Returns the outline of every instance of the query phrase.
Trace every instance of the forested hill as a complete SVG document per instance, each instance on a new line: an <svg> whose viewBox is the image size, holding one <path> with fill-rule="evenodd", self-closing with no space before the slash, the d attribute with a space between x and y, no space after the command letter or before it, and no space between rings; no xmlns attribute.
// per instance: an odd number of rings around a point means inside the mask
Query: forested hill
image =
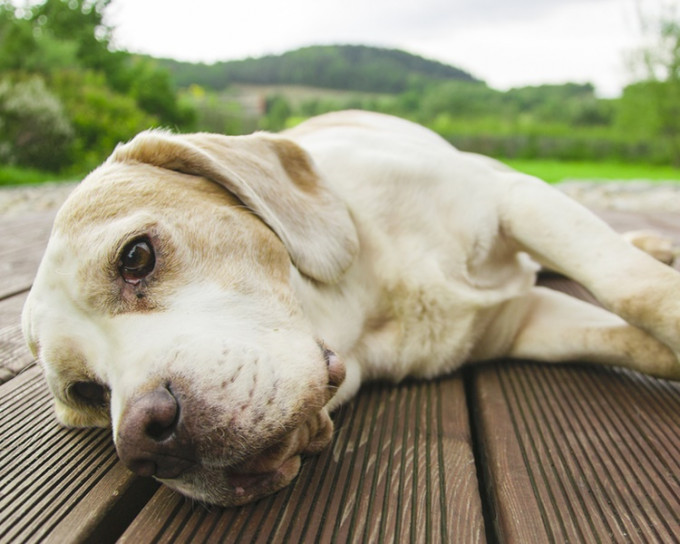
<svg viewBox="0 0 680 544"><path fill-rule="evenodd" d="M399 50L352 45L338 46L312 46L281 54L228 62L221 62L209 65L188 63L165 59L156 59L160 64L170 70L178 86L185 87L191 84L197 84L209 89L221 90L231 84L257 84L262 85L285 84L367 92L394 93L402 92L420 80L428 81L439 80L477 81L472 75L460 69Z"/></svg>

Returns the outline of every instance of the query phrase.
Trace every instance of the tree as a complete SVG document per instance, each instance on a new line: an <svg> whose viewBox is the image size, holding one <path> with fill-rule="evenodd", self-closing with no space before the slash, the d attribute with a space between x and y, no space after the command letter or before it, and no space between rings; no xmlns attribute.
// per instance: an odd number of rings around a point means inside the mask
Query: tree
<svg viewBox="0 0 680 544"><path fill-rule="evenodd" d="M103 23L104 11L112 0L45 0L32 8L29 20L33 23L34 33L38 37L46 35L58 42L69 42L75 44L75 55L79 63L87 69L104 72L109 80L114 78L117 71L123 69L122 64L123 59L117 55L112 55L110 51L111 29Z"/></svg>
<svg viewBox="0 0 680 544"><path fill-rule="evenodd" d="M35 76L23 81L14 82L9 78L0 79L0 162L49 170L58 170L67 164L69 147L74 135L73 129L58 98L48 90L42 78Z"/></svg>
<svg viewBox="0 0 680 544"><path fill-rule="evenodd" d="M287 100L281 95L268 96L266 100L266 112L260 123L262 129L272 131L278 131L285 128L287 119L291 116L292 110Z"/></svg>
<svg viewBox="0 0 680 544"><path fill-rule="evenodd" d="M44 0L28 3L20 9L7 0L0 0L0 71L3 75L4 110L0 113L0 119L3 123L0 136L4 151L0 154L1 161L54 170L78 164L78 169L87 168L101 161L119 141L127 140L140 130L161 125L184 129L192 127L195 115L190 106L180 102L168 69L158 67L154 60L111 49L110 42L111 31L104 22L104 13L112 0ZM39 141L55 138L55 133L63 136L44 157L36 151ZM15 105L20 103L26 108L23 114ZM26 93L22 103L17 96L20 92ZM39 120L44 120L44 129L40 128Z"/></svg>
<svg viewBox="0 0 680 544"><path fill-rule="evenodd" d="M60 72L54 76L52 83L55 92L60 96L75 131L71 152L72 161L82 169L93 168L104 158L111 153L119 142L128 140L138 132L150 127L159 125L158 119L141 110L132 97L118 93L106 86L104 76L101 72L72 70Z"/></svg>
<svg viewBox="0 0 680 544"><path fill-rule="evenodd" d="M642 3L638 2L638 15L645 40L645 44L637 51L633 58L634 67L642 71L643 81L625 90L621 102L620 118L624 121L637 117L647 125L647 129L663 139L669 147L673 163L680 167L680 20L677 1L673 0L660 0L658 13L642 12ZM637 107L645 101L641 96L645 94L648 112L647 117L634 113Z"/></svg>
<svg viewBox="0 0 680 544"><path fill-rule="evenodd" d="M178 96L169 70L159 67L150 59L143 57L132 57L129 63L129 86L126 90L127 94L131 95L145 112L157 116L163 123L174 127L193 127L197 115L194 110L185 106L178 101Z"/></svg>

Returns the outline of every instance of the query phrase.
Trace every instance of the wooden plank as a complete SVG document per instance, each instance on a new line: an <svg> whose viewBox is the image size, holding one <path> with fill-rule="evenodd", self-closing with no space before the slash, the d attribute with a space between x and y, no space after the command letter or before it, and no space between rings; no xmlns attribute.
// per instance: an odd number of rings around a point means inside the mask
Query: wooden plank
<svg viewBox="0 0 680 544"><path fill-rule="evenodd" d="M25 343L21 328L19 324L0 328L0 384L8 381L31 366L35 362Z"/></svg>
<svg viewBox="0 0 680 544"><path fill-rule="evenodd" d="M28 293L24 293L0 301L0 384L9 380L33 364L33 358L26 345L21 331L20 322L21 311Z"/></svg>
<svg viewBox="0 0 680 544"><path fill-rule="evenodd" d="M172 542L176 541L277 542L385 541L394 542L484 542L485 535L462 378L457 374L452 377L431 382L409 382L396 386L378 384L365 388L358 397L335 416L337 431L332 447L319 456L305 460L301 474L290 487L255 504L230 509L198 507L166 488L161 488L121 538L120 542Z"/></svg>
<svg viewBox="0 0 680 544"><path fill-rule="evenodd" d="M8 327L12 327L20 324L22 309L28 294L27 290L17 294L4 299L0 300L0 328Z"/></svg>
<svg viewBox="0 0 680 544"><path fill-rule="evenodd" d="M0 231L3 235L0 239L0 299L28 290L34 278L51 230L55 212L48 212L17 217L0 217Z"/></svg>
<svg viewBox="0 0 680 544"><path fill-rule="evenodd" d="M54 211L49 212L28 214L16 217L0 217L0 230L3 234L0 238L0 383L6 382L27 368L34 362L26 346L21 331L20 322L21 310L43 254L55 215Z"/></svg>
<svg viewBox="0 0 680 544"><path fill-rule="evenodd" d="M4 233L0 240L0 253L3 253L14 250L19 250L28 245L32 245L39 243L46 244L48 238L57 212L53 211L27 213L19 216L0 216L0 232Z"/></svg>
<svg viewBox="0 0 680 544"><path fill-rule="evenodd" d="M118 462L108 429L73 430L60 427L52 416L51 399L39 368L33 367L0 387L0 537L0 542L31 542L51 539L55 542L75 542L98 536L98 542L114 541L138 509L155 490L157 486L150 480L135 478Z"/></svg>
<svg viewBox="0 0 680 544"><path fill-rule="evenodd" d="M680 528L680 384L657 380L628 371L587 366L552 366L527 363L500 362L475 371L475 397L477 429L484 457L486 487L490 489L497 535L505 542L676 542ZM560 279L548 282L574 294L589 295L580 286Z"/></svg>
<svg viewBox="0 0 680 544"><path fill-rule="evenodd" d="M622 371L579 367L547 367L526 363L490 366L479 373L476 380L480 422L490 486L493 490L497 530L502 540L509 542L604 542L675 542L680 526L680 452L678 410L680 406L680 386Z"/></svg>

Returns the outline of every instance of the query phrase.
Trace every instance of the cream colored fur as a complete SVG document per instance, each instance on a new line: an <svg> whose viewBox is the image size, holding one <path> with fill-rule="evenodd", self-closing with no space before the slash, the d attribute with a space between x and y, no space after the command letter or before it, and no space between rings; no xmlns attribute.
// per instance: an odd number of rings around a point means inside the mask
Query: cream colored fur
<svg viewBox="0 0 680 544"><path fill-rule="evenodd" d="M284 486L297 474L300 453L316 452L331 440L327 412L353 396L363 381L377 378L432 377L456 370L461 364L503 357L524 357L551 362L579 359L621 365L666 378L680 378L679 312L674 293L680 291L680 275L630 245L582 207L539 181L485 158L457 151L430 131L400 119L360 112L344 112L315 118L280 136L263 134L241 137L146 132L117 149L106 163L88 177L61 210L24 313L24 330L29 344L43 364L60 420L68 425L112 425L115 440L129 404L143 392L168 383L180 398L195 441L197 468L188 475L165 483L195 498L227 505L245 502ZM131 287L120 278L116 264L124 244L144 234L157 248L156 270L139 285ZM595 294L608 311L533 285L539 263L579 280ZM73 382L98 382L111 392L107 406L87 406L70 395ZM248 490L231 482L235 471L272 474L258 489Z"/></svg>

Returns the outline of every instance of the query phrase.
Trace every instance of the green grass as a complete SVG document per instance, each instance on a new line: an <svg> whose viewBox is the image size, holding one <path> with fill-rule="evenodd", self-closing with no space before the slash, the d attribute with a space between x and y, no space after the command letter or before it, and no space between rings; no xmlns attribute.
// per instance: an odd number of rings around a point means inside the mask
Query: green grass
<svg viewBox="0 0 680 544"><path fill-rule="evenodd" d="M680 169L667 166L662 166L642 164L631 164L612 162L566 162L551 160L523 160L519 159L513 160L508 159L503 162L518 170L540 178L550 183L566 180L624 180L680 181Z"/></svg>
<svg viewBox="0 0 680 544"><path fill-rule="evenodd" d="M666 166L609 162L565 162L553 160L512 159L504 159L503 162L518 170L540 178L550 183L554 183L565 180L635 180L674 181L680 183L680 169ZM62 175L31 169L15 167L0 166L0 186L35 184L51 181L68 181L80 179L84 176L74 174Z"/></svg>
<svg viewBox="0 0 680 544"><path fill-rule="evenodd" d="M63 175L41 171L40 170L18 167L4 166L0 165L0 186L10 186L36 184L52 181L69 181L81 178L77 175L73 174L67 175Z"/></svg>

